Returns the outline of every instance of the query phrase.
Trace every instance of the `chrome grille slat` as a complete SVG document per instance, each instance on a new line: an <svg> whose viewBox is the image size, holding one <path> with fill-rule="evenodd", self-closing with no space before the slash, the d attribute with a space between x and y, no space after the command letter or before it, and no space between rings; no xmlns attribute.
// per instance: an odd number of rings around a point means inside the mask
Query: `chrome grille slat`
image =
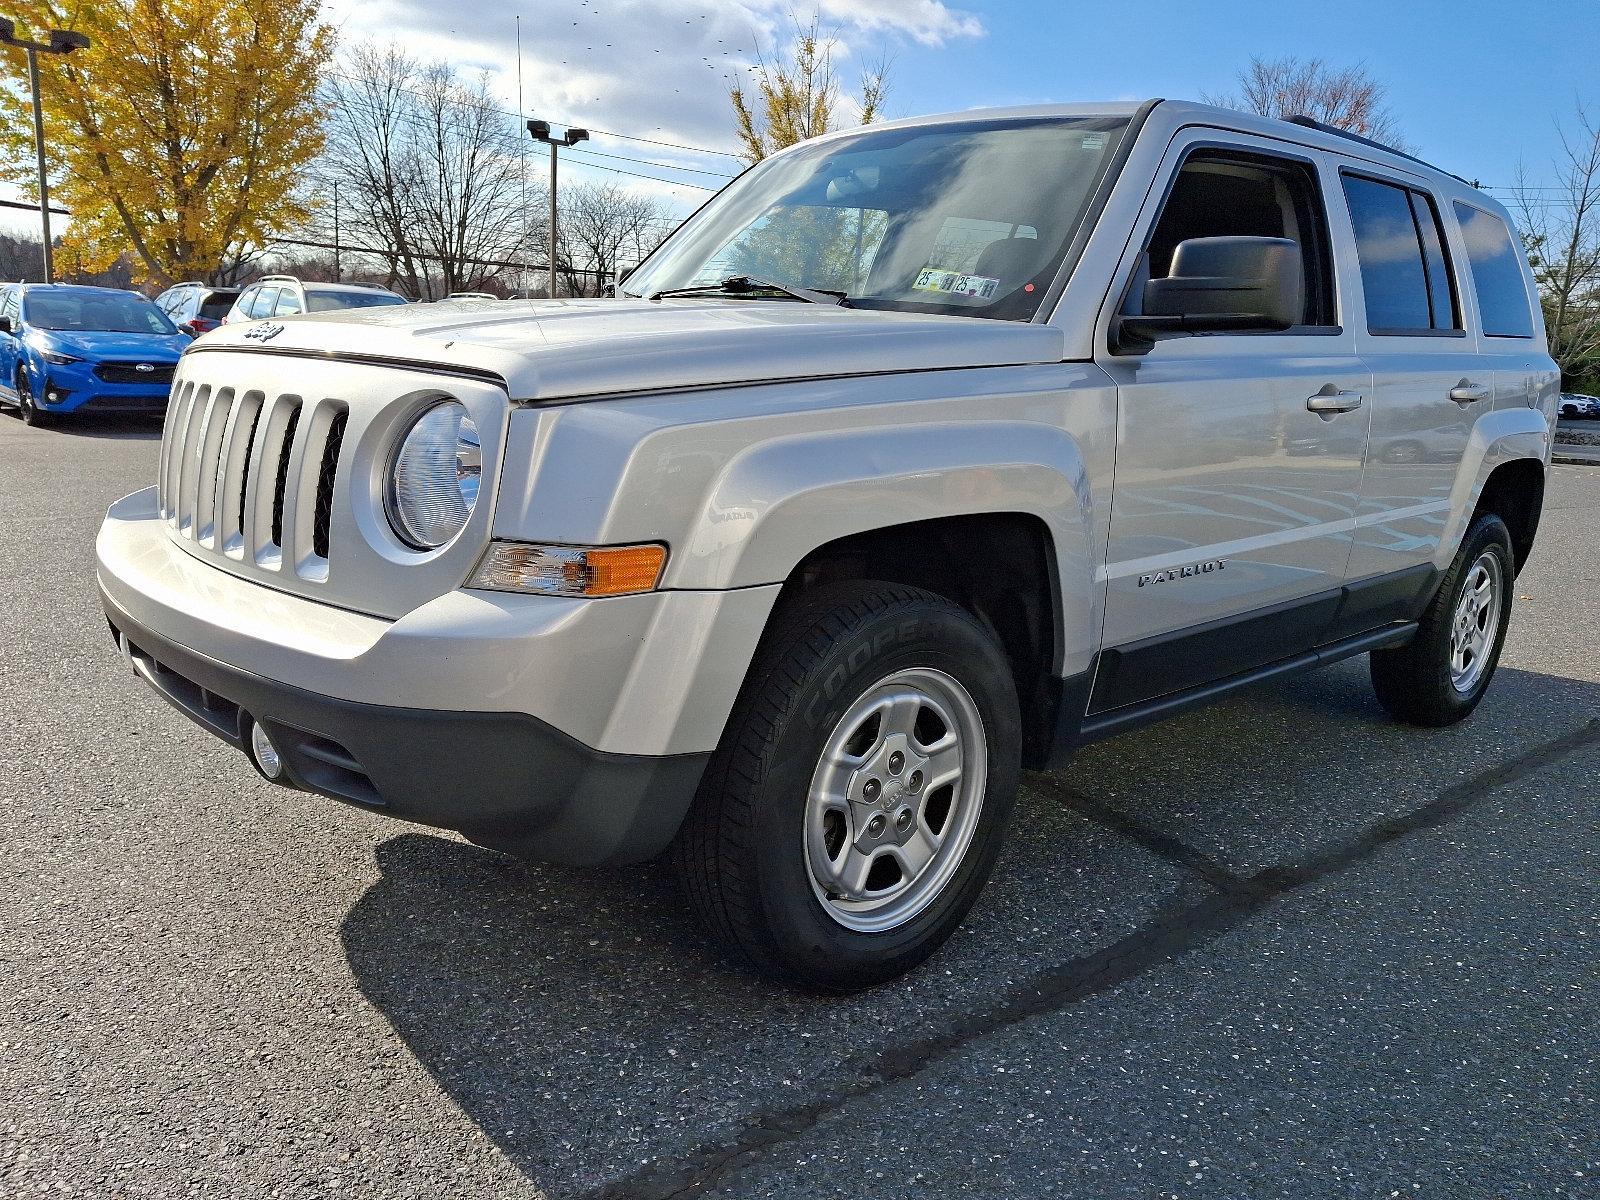
<svg viewBox="0 0 1600 1200"><path fill-rule="evenodd" d="M177 468L177 492L176 503L179 531L192 538L194 534L194 522L200 458L205 438L205 424L210 414L212 389L209 385L200 385L191 405Z"/></svg>
<svg viewBox="0 0 1600 1200"><path fill-rule="evenodd" d="M291 546L293 493L298 481L294 467L304 456L304 445L309 432L309 422L303 421L305 405L298 401L289 413L283 432L272 493L271 514L271 541L281 554Z"/></svg>
<svg viewBox="0 0 1600 1200"><path fill-rule="evenodd" d="M343 406L332 400L323 400L313 405L308 403L302 411L299 433L284 498L283 547L292 569L304 579L326 578L327 558L317 550L317 516L322 474L331 434L343 411Z"/></svg>
<svg viewBox="0 0 1600 1200"><path fill-rule="evenodd" d="M164 518L175 525L177 521L177 466L180 461L196 384L189 382L184 385L175 401L170 404L164 435L159 477L161 507Z"/></svg>
<svg viewBox="0 0 1600 1200"><path fill-rule="evenodd" d="M217 527L213 545L232 557L242 557L242 519L249 480L248 465L257 423L261 414L263 397L259 391L248 391L235 404L225 447L218 467L217 500L218 508Z"/></svg>
<svg viewBox="0 0 1600 1200"><path fill-rule="evenodd" d="M275 537L280 532L274 511L280 470L286 471L285 452L288 448L286 435L290 421L299 413L300 399L296 396L279 396L265 402L248 468L250 480L246 502L244 538L246 558L262 568L275 571L281 567L281 548Z"/></svg>
<svg viewBox="0 0 1600 1200"><path fill-rule="evenodd" d="M198 472L195 519L195 538L203 545L209 547L214 544L218 477L227 432L234 418L234 393L231 387L221 387L215 392L207 419L203 441L197 452Z"/></svg>

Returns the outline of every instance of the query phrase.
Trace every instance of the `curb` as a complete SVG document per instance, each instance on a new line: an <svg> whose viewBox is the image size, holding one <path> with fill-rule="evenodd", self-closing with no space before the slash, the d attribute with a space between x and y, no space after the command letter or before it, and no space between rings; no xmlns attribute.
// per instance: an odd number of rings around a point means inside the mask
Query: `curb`
<svg viewBox="0 0 1600 1200"><path fill-rule="evenodd" d="M1557 445L1552 454L1552 462L1556 464L1571 465L1600 466L1600 447L1592 448L1567 447L1568 452L1563 453L1563 447ZM1590 451L1586 454L1578 453L1571 453L1570 451L1579 449Z"/></svg>

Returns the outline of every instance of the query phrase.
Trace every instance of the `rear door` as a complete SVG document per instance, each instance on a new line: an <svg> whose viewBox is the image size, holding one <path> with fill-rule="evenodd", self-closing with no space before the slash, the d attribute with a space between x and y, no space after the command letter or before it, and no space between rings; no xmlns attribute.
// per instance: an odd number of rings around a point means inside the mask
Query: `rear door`
<svg viewBox="0 0 1600 1200"><path fill-rule="evenodd" d="M1363 315L1355 321L1357 346L1373 374L1372 434L1349 567L1351 586L1369 597L1372 610L1410 616L1416 597L1427 590L1450 512L1451 495L1475 420L1493 408L1494 378L1467 329L1453 252L1438 199L1420 177L1408 177L1352 161L1341 164L1340 182L1356 254Z"/></svg>
<svg viewBox="0 0 1600 1200"><path fill-rule="evenodd" d="M1174 139L1136 228L1110 301L1120 315L1140 312L1144 282L1167 274L1176 244L1194 238L1235 235L1290 238L1301 246L1306 282L1303 322L1284 332L1243 331L1160 338L1144 353L1118 353L1107 344L1098 361L1118 383L1118 433L1106 569L1105 623L1091 712L1102 712L1184 690L1293 656L1319 641L1339 605L1367 437L1369 373L1340 314L1343 305L1326 212L1329 173L1313 151L1287 151L1281 142L1192 128Z"/></svg>

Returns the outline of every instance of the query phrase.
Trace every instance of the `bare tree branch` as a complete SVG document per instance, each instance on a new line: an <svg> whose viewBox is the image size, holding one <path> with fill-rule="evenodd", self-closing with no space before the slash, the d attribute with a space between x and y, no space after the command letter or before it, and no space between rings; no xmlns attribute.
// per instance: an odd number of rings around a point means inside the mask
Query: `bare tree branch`
<svg viewBox="0 0 1600 1200"><path fill-rule="evenodd" d="M1387 88L1369 75L1364 64L1336 68L1320 58L1302 59L1294 55L1270 60L1257 56L1238 75L1239 94L1201 95L1209 103L1281 119L1301 115L1405 150L1397 121L1387 104Z"/></svg>
<svg viewBox="0 0 1600 1200"><path fill-rule="evenodd" d="M1561 149L1553 164L1553 183L1536 189L1520 168L1513 191L1513 202L1540 294L1551 353L1561 367L1570 391L1580 383L1589 388L1600 386L1600 126L1580 103L1569 126L1558 126Z"/></svg>

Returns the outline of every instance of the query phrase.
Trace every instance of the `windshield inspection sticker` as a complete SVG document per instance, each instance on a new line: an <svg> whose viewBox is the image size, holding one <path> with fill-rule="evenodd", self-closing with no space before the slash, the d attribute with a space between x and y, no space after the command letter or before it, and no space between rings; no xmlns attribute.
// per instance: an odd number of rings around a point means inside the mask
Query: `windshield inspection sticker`
<svg viewBox="0 0 1600 1200"><path fill-rule="evenodd" d="M913 290L965 296L985 300L992 299L997 292L1000 282L998 278L987 277L930 267L924 267L913 285Z"/></svg>

